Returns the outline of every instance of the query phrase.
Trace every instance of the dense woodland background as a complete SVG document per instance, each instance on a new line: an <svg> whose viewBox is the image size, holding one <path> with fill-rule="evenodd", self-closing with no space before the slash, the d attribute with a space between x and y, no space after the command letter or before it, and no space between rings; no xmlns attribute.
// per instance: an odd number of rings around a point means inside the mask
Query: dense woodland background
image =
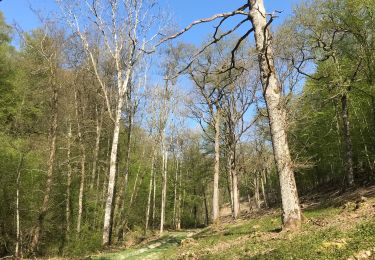
<svg viewBox="0 0 375 260"><path fill-rule="evenodd" d="M246 210L239 208L239 201L248 201L251 212L266 207L279 207L281 202L278 172L274 160L268 116L260 76L257 53L250 32L245 37L229 35L218 26L214 36L221 39L212 43L213 35L207 35L200 47L177 41L169 41L161 45L164 36L174 33L156 2L119 1L118 13L112 12L115 1L98 1L97 9L60 3L64 20L43 19L43 27L27 32L4 22L4 13L0 17L0 255L81 255L102 248L103 228L109 227L109 244L122 243L134 235L142 236L167 229L195 228L206 226L217 220L213 211L214 171L219 171L219 206L230 206L234 219ZM292 17L276 28L272 27L275 68L281 84L282 105L286 110L288 140L299 195L326 189L347 189L374 184L375 178L375 2L371 0L315 0L302 2L296 9ZM112 149L116 123L119 131L117 152ZM127 29L110 22L113 14L119 15L114 21L129 25ZM114 186L112 203L108 201L111 182ZM156 29L155 21L167 22ZM115 179L111 179L110 171L115 171ZM106 219L108 206L112 209ZM12 45L17 38L17 48ZM270 16L269 21L278 18Z"/></svg>

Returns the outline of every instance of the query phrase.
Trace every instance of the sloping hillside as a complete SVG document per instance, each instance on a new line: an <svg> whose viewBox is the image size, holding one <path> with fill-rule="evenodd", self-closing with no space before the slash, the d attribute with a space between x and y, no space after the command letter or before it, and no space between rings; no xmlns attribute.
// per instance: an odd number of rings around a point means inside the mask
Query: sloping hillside
<svg viewBox="0 0 375 260"><path fill-rule="evenodd" d="M149 242L145 245L140 245L128 250L97 256L101 259L375 259L375 187L340 194L333 192L313 195L303 198L305 220L301 231L296 233L284 232L280 230L281 223L278 210L271 210L260 212L255 215L244 215L240 220L230 221L226 218L219 224L193 232L170 233L161 239Z"/></svg>

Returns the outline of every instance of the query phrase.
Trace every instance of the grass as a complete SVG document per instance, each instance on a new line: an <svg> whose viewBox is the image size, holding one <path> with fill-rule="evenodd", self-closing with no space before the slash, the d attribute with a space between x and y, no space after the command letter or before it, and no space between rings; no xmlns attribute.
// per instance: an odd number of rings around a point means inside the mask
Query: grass
<svg viewBox="0 0 375 260"><path fill-rule="evenodd" d="M251 220L241 221L237 224L230 224L218 229L214 227L209 228L195 236L195 243L177 248L172 248L166 251L161 259L213 259L319 259L346 259L364 250L372 250L375 255L375 219L365 212L349 212L340 208L330 207L309 210L304 213L308 220L303 226L301 232L294 233L280 232L281 225L279 216L269 216Z"/></svg>
<svg viewBox="0 0 375 260"><path fill-rule="evenodd" d="M187 232L171 233L146 245L140 246L117 253L98 256L96 259L213 259L304 259L346 259L369 251L375 256L375 198L367 201L360 208L329 205L325 204L317 207L305 210L303 215L307 218L299 232L281 232L280 212L275 212L252 219L241 219L234 222L211 226L201 230L191 238L187 239ZM162 243L157 247L151 249L147 246L154 243Z"/></svg>

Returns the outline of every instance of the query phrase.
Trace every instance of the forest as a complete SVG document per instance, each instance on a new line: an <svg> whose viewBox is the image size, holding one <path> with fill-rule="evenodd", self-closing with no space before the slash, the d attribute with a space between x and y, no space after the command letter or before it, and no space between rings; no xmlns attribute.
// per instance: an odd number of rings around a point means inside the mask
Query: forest
<svg viewBox="0 0 375 260"><path fill-rule="evenodd" d="M179 25L161 0L47 0L56 7L54 13L33 12L41 26L26 31L18 24L6 23L7 12L0 13L0 259L373 259L375 251L375 0L302 0L293 6L289 17L280 21L281 10L271 9L273 0L242 0L236 10L227 10ZM210 29L197 44L187 40L192 30L198 30L208 24ZM0 7L9 0L2 0Z"/></svg>

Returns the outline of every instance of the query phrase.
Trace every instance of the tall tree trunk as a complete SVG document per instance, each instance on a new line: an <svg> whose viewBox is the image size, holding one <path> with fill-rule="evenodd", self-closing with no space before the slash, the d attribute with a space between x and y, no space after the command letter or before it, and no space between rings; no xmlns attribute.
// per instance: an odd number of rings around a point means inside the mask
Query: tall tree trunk
<svg viewBox="0 0 375 260"><path fill-rule="evenodd" d="M207 198L205 190L203 190L204 199L205 215L205 225L208 226L209 224L209 217Z"/></svg>
<svg viewBox="0 0 375 260"><path fill-rule="evenodd" d="M216 223L219 219L219 183L220 161L220 121L221 117L219 109L216 113L215 118L215 155L214 172L213 193L213 205L212 203L213 210L212 221Z"/></svg>
<svg viewBox="0 0 375 260"><path fill-rule="evenodd" d="M152 188L154 175L155 159L155 150L152 154L151 167L150 179L149 183L149 187L147 203L146 212L145 225L145 229L144 233L146 236L147 232L149 223L150 214L151 202Z"/></svg>
<svg viewBox="0 0 375 260"><path fill-rule="evenodd" d="M155 223L156 211L155 213L156 209L156 177L155 172L152 177L153 181L153 197L152 214L152 228L155 228Z"/></svg>
<svg viewBox="0 0 375 260"><path fill-rule="evenodd" d="M100 147L100 141L102 129L103 116L103 112L102 109L99 113L98 108L96 108L96 136L95 147L93 155L92 170L91 180L90 187L91 191L93 188L95 183L95 179L97 174L97 164ZM100 116L99 114L100 112Z"/></svg>
<svg viewBox="0 0 375 260"><path fill-rule="evenodd" d="M166 198L167 190L167 169L168 163L167 165L168 159L168 152L166 149L165 144L163 144L163 170L162 181L163 179L162 187L162 191L161 210L160 229L160 235L162 235L164 230L165 216L166 202L167 196Z"/></svg>
<svg viewBox="0 0 375 260"><path fill-rule="evenodd" d="M235 149L236 149L235 145L232 143L230 146L229 159L230 157L230 174L232 177L232 183L233 203L233 217L237 220L240 210L239 194L238 187L238 178L236 168L236 153Z"/></svg>
<svg viewBox="0 0 375 260"><path fill-rule="evenodd" d="M67 155L67 173L66 200L65 210L66 216L65 215L66 232L66 239L68 235L70 231L71 203L71 185L72 179L71 181L72 176L71 155L71 147L72 135L71 122L69 122L68 134Z"/></svg>
<svg viewBox="0 0 375 260"><path fill-rule="evenodd" d="M228 192L230 196L230 203L232 215L234 218L234 209L233 192L233 181L231 169L231 163L230 152L229 152L228 153L227 158L227 169L228 175L227 182ZM228 150L229 151L229 149L229 147L228 146Z"/></svg>
<svg viewBox="0 0 375 260"><path fill-rule="evenodd" d="M16 238L15 253L15 257L18 258L22 258L22 249L20 253L20 245L21 241L20 240L21 238L20 233L21 235L20 226L20 222L19 205L20 189L20 185L21 171L25 155L26 154L22 153L21 154L19 162L17 169L17 173L16 186L17 186L16 193Z"/></svg>
<svg viewBox="0 0 375 260"><path fill-rule="evenodd" d="M177 215L176 226L176 230L180 230L181 228L181 210L182 206L181 202L182 192L182 172L180 168L179 175L179 184L178 193L177 210Z"/></svg>
<svg viewBox="0 0 375 260"><path fill-rule="evenodd" d="M270 31L266 20L267 16L264 5L263 0L249 0L250 7L250 11L249 15L254 29L255 35L256 48L258 52L259 65L261 74L261 78L269 119L271 136L273 145L273 150L279 176L282 204L282 215L283 227L286 229L299 229L301 225L301 212L293 169L293 165L287 139L287 121L286 110L282 98L281 86L275 71L274 61Z"/></svg>
<svg viewBox="0 0 375 260"><path fill-rule="evenodd" d="M256 173L254 179L254 196L256 209L260 209L261 208L260 197L260 191L259 180L259 176L257 172Z"/></svg>
<svg viewBox="0 0 375 260"><path fill-rule="evenodd" d="M131 148L132 126L132 114L133 112L130 108L128 111L128 121L127 142L127 146L125 160L125 171L122 188L120 186L120 190L115 202L115 218L114 225L119 227L116 228L120 228L121 223L121 219L123 220L125 217L125 199L128 185L128 181L130 172L130 164ZM128 98L128 102L130 101Z"/></svg>
<svg viewBox="0 0 375 260"><path fill-rule="evenodd" d="M57 128L58 126L58 112L57 108L58 98L58 91L55 85L53 90L53 94L51 102L52 118L51 122L51 126L49 135L50 143L50 151L49 158L47 163L48 167L47 172L47 177L42 205L39 211L37 224L33 232L30 248L34 255L38 249L40 237L43 232L43 227L45 218L48 210L50 195L52 187L53 176L56 151Z"/></svg>
<svg viewBox="0 0 375 260"><path fill-rule="evenodd" d="M353 158L352 143L350 131L349 112L348 105L348 101L347 94L343 94L341 98L342 110L343 133L343 134L345 146L345 165L346 173L347 185L349 186L353 186L354 184L353 163Z"/></svg>
<svg viewBox="0 0 375 260"><path fill-rule="evenodd" d="M264 204L265 207L268 208L268 204L267 197L265 189L266 178L265 171L263 171L261 175L261 185L262 193Z"/></svg>
<svg viewBox="0 0 375 260"><path fill-rule="evenodd" d="M176 169L175 173L174 188L174 204L173 213L173 225L176 230L177 216L177 193L178 179L179 165L179 161L176 157Z"/></svg>
<svg viewBox="0 0 375 260"><path fill-rule="evenodd" d="M110 166L108 180L107 196L105 206L105 212L103 230L103 239L102 244L105 246L111 244L112 222L113 213L112 211L113 207L113 203L115 184L117 158L118 145L120 128L120 122L123 103L124 97L120 95L116 111L114 126L112 143L110 159Z"/></svg>
<svg viewBox="0 0 375 260"><path fill-rule="evenodd" d="M79 99L77 91L75 91L75 109L77 124L77 131L79 144L80 152L80 166L81 170L80 183L79 193L78 204L77 225L76 230L79 234L81 230L81 226L83 207L84 184L85 182L85 172L86 154L83 139L81 127L80 117L79 102L78 98Z"/></svg>

